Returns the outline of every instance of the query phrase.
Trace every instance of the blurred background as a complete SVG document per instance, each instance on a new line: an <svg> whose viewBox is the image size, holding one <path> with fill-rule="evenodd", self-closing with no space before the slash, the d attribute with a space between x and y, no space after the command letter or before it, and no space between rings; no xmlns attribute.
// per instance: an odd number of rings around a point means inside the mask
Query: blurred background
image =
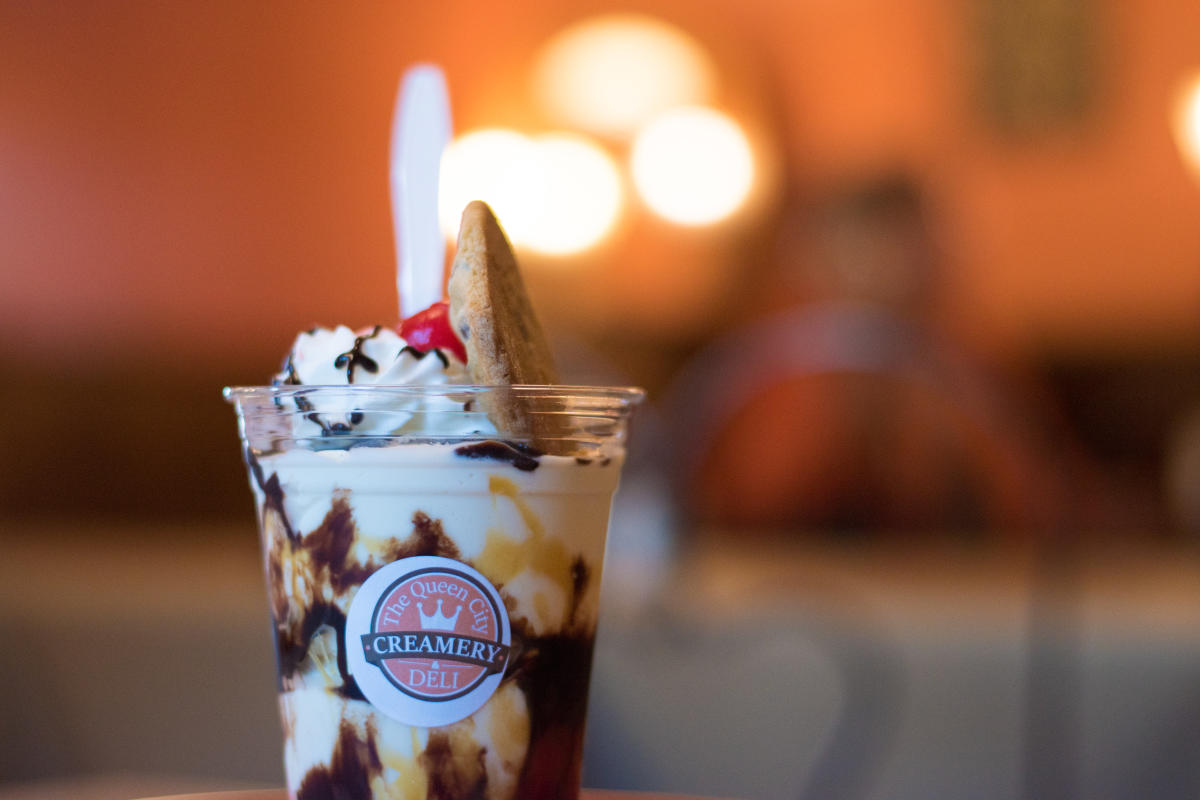
<svg viewBox="0 0 1200 800"><path fill-rule="evenodd" d="M1200 7L1168 0L796 0L512 1L427 3L210 2L0 3L0 537L0 629L9 643L0 655L0 787L90 779L104 791L281 783L269 650L250 496L222 386L267 382L299 329L396 321L387 160L399 75L420 60L446 70L457 136L443 163L442 216L450 233L467 199L488 199L509 231L567 380L642 385L650 391L614 520L585 779L589 785L747 797L1198 797L1200 782Z"/></svg>

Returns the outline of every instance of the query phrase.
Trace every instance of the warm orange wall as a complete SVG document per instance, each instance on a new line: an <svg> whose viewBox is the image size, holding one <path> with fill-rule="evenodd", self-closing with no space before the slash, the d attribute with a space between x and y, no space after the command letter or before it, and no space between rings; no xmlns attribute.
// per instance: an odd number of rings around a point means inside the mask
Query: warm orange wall
<svg viewBox="0 0 1200 800"><path fill-rule="evenodd" d="M1183 341L1200 344L1200 184L1185 174L1167 126L1167 113L1180 80L1200 68L1200 5L1163 0L1092 4L1098 17L1097 101L1088 125L1027 141L1007 140L988 128L973 105L971 74L979 59L965 12L980 4L944 0L851 0L843 3L805 2L779 4L794 20L768 27L790 115L792 151L797 163L818 174L846 171L891 159L920 164L929 172L944 219L944 234L957 302L982 326L983 337L1016 346L1043 344L1069 348L1150 347Z"/></svg>
<svg viewBox="0 0 1200 800"><path fill-rule="evenodd" d="M1098 344L1126 348L1184 337L1195 347L1200 340L1200 184L1186 175L1167 125L1167 114L1181 78L1200 68L1200 5L1162 0L1141 0L1099 8L1107 17L1106 46L1095 127L1079 133L1077 140L1050 141L1033 146L1005 147L975 135L957 160L962 248L970 256L975 290L1003 337L1037 337L1086 347Z"/></svg>
<svg viewBox="0 0 1200 800"><path fill-rule="evenodd" d="M317 320L363 323L394 315L386 176L387 135L397 75L415 59L435 59L448 68L459 126L529 121L523 62L544 35L601 4L524 0L492 4L455 0L438 4L235 3L0 4L0 334L27 355L81 356L86 350L116 355L137 348L219 361L237 347L280 354L295 330ZM967 74L974 57L961 4L945 0L703 0L663 0L643 6L695 29L729 68L728 94L761 94L797 176L810 184L897 159L915 164L931 181L943 218L955 303L969 312L982 337L1006 346L1155 346L1200 340L1200 186L1184 175L1165 124L1170 93L1187 68L1200 66L1200 5L1165 0L1096 4L1104 32L1100 103L1092 126L1069 137L1015 144L996 139L972 112Z"/></svg>

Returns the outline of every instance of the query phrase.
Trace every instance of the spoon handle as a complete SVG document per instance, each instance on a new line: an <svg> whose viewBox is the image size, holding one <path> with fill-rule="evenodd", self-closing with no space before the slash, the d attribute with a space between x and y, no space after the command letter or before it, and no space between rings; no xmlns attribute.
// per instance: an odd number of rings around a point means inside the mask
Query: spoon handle
<svg viewBox="0 0 1200 800"><path fill-rule="evenodd" d="M397 254L397 284L401 318L406 318L443 298L445 243L438 222L438 187L441 157L449 141L452 127L446 83L442 72L437 66L422 64L410 68L404 75L393 120L390 159L390 185Z"/></svg>

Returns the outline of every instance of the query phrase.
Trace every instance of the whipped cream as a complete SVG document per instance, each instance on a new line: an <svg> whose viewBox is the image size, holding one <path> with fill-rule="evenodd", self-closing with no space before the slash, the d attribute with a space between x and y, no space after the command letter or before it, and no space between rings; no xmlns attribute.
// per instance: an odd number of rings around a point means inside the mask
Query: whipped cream
<svg viewBox="0 0 1200 800"><path fill-rule="evenodd" d="M298 335L281 371L272 380L273 385L322 386L429 386L470 384L470 376L465 364L450 350L436 347L424 352L409 345L399 334L387 326L376 326L357 332L342 324L334 328L318 327ZM296 415L293 432L297 437L402 435L413 432L437 435L458 435L495 432L485 416L442 413L460 410L463 403L449 398L420 398L348 394L336 397L325 391L317 401L305 394L284 398L280 402L302 413Z"/></svg>
<svg viewBox="0 0 1200 800"><path fill-rule="evenodd" d="M605 413L580 402L566 407L589 422L580 439L597 439L573 455L542 453L522 440L502 437L486 415L487 390L471 386L465 363L440 346L421 351L392 329L382 326L356 332L341 325L299 334L272 391L245 389L237 395L259 519L276 644L289 797L322 796L323 787L348 787L375 800L431 797L452 785L460 795L496 800L560 800L578 786L587 692L609 513L624 454L621 436L605 437ZM496 589L512 629L513 652L494 693L472 714L445 725L406 725L370 703L350 662L346 620L364 582L387 565L416 556L434 556L467 564Z"/></svg>
<svg viewBox="0 0 1200 800"><path fill-rule="evenodd" d="M389 385L436 385L469 383L470 379L464 363L448 350L437 348L422 352L410 346L402 337L389 327L377 326L356 332L343 325L333 328L318 327L300 334L296 339L282 370L275 378L275 384L316 385L368 384Z"/></svg>

